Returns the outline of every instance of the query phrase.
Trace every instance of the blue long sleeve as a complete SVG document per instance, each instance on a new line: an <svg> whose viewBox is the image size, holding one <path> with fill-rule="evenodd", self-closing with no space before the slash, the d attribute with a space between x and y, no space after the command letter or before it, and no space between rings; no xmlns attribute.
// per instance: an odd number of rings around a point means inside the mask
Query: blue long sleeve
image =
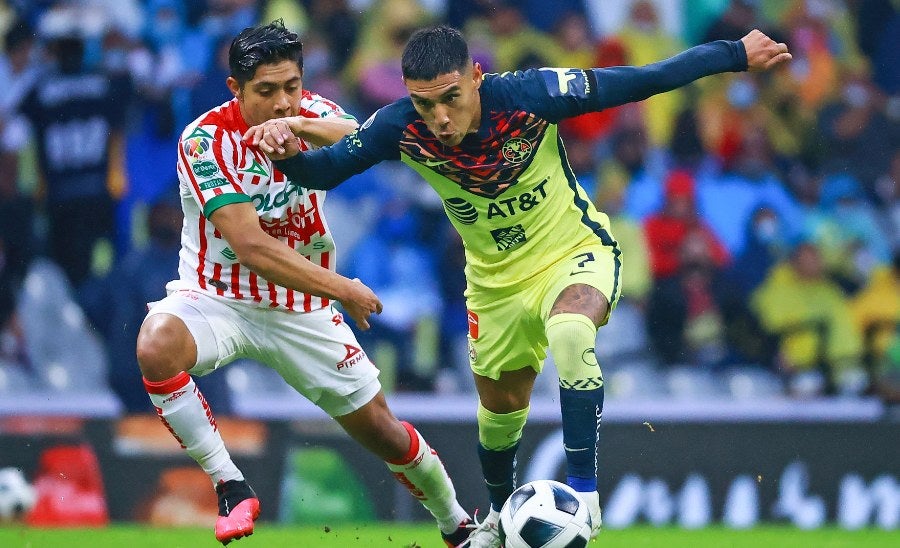
<svg viewBox="0 0 900 548"><path fill-rule="evenodd" d="M273 161L274 166L280 171L286 175L289 180L306 188L316 190L330 190L336 187L345 180L369 167L361 165L342 157L342 161L336 161L331 153L331 147L297 154L291 158Z"/></svg>
<svg viewBox="0 0 900 548"><path fill-rule="evenodd" d="M737 72L747 70L748 65L746 51L742 42L721 40L696 46L668 59L642 67L624 66L595 69L590 69L597 83L599 105L597 109L603 109L643 100L651 96L681 87L703 77L725 72Z"/></svg>

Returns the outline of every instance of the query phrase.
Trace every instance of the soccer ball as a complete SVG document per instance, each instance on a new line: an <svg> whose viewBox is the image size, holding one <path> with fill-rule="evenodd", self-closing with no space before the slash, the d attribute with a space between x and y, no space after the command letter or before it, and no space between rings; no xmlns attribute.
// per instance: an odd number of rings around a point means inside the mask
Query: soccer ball
<svg viewBox="0 0 900 548"><path fill-rule="evenodd" d="M0 469L0 523L15 520L23 516L36 504L36 491L33 486L28 483L20 469L11 467Z"/></svg>
<svg viewBox="0 0 900 548"><path fill-rule="evenodd" d="M553 480L537 480L521 486L514 491L501 509L500 515L499 532L502 544L507 548L582 548L586 546L590 538L592 528L589 507L571 487Z"/></svg>

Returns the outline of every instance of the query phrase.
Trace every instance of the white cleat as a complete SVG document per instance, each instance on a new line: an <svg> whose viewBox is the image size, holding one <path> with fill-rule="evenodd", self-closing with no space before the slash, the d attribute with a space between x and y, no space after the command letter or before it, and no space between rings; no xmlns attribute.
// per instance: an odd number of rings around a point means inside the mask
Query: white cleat
<svg viewBox="0 0 900 548"><path fill-rule="evenodd" d="M579 492L579 494L588 506L592 525L591 538L596 538L601 529L602 523L602 518L600 505L599 494L596 490L592 492Z"/></svg>
<svg viewBox="0 0 900 548"><path fill-rule="evenodd" d="M461 548L501 548L501 543L499 531L499 513L492 508L484 520L480 524L477 520L477 512L473 519L473 523L468 526L473 529L467 540L458 546Z"/></svg>

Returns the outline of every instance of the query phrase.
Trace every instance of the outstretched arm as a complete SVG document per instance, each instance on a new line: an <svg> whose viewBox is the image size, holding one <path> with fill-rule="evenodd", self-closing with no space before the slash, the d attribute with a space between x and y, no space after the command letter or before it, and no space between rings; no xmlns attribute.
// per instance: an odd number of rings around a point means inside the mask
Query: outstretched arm
<svg viewBox="0 0 900 548"><path fill-rule="evenodd" d="M289 149L298 138L319 146L326 146L334 143L358 127L356 120L351 117L342 117L334 116L323 118L309 118L301 116L293 116L274 120L249 128L245 133L243 137L244 142L260 148L260 150L274 159L279 159L288 152L285 143Z"/></svg>
<svg viewBox="0 0 900 548"><path fill-rule="evenodd" d="M245 142L251 143L256 140L260 149L272 160L276 168L287 176L294 183L309 189L330 190L353 175L357 174L382 161L399 159L398 141L405 126L402 116L404 106L411 110L411 105L393 104L382 108L361 126L331 145L310 151L300 152L296 131L298 127L291 127L291 119L274 119L248 129L243 138ZM331 128L336 131L340 128Z"/></svg>
<svg viewBox="0 0 900 548"><path fill-rule="evenodd" d="M738 41L718 41L699 45L668 59L641 67L624 66L591 70L596 79L600 109L608 108L646 99L651 96L681 87L705 76L726 72L767 70L791 59L786 44L776 42L758 30L754 30Z"/></svg>

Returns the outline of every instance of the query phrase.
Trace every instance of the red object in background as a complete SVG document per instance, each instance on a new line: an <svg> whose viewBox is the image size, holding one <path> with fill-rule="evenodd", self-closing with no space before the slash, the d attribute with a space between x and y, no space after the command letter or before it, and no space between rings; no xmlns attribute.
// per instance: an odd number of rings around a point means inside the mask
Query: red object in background
<svg viewBox="0 0 900 548"><path fill-rule="evenodd" d="M695 181L691 174L677 169L669 174L665 182L665 204L662 210L648 217L644 223L644 231L648 244L651 272L656 280L677 274L681 266L681 246L690 233L700 234L706 242L712 264L720 268L729 263L730 257L727 250L712 230L699 217L694 206L695 194ZM690 201L689 211L672 212L671 208L676 200Z"/></svg>
<svg viewBox="0 0 900 548"><path fill-rule="evenodd" d="M39 527L88 527L104 526L109 523L106 499L99 464L93 449L87 443L78 445L62 445L49 448L42 453L34 482L34 486L37 492L37 502L26 518L27 525Z"/></svg>
<svg viewBox="0 0 900 548"><path fill-rule="evenodd" d="M559 124L561 129L566 136L575 139L593 142L610 135L616 127L619 115L619 107L615 107L596 112L591 112L562 120ZM626 65L627 53L623 44L617 38L608 38L601 41L596 45L594 66L599 68Z"/></svg>

